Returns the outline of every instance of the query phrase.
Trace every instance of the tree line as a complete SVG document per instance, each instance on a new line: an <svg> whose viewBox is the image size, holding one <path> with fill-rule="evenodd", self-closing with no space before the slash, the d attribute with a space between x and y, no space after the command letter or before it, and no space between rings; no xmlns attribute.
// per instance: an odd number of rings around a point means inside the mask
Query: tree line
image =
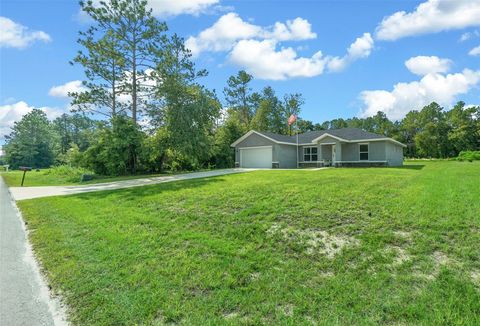
<svg viewBox="0 0 480 326"><path fill-rule="evenodd" d="M87 168L99 174L114 175L191 169L233 167L234 157L230 144L250 129L289 135L305 131L354 127L388 136L407 144L406 157L453 157L463 150L478 150L480 145L480 107L467 107L461 101L449 112L434 102L418 111L412 110L400 121L391 121L381 112L370 118L335 119L321 124L299 119L296 131L286 123L291 114L299 116L304 100L300 93L292 93L278 96L271 86L255 91L251 85L253 77L243 70L226 80L222 104L217 93L201 84L201 79L209 73L205 70L196 68L182 38L168 30L168 26L154 17L145 0L110 0L103 2L82 1L79 6L94 21L88 29L79 33L78 42L80 49L70 64L83 67L85 78L81 90L71 93L73 112L49 121L42 111L34 110L15 123L4 147L7 162L15 168L21 165L40 167L63 164Z"/></svg>
<svg viewBox="0 0 480 326"><path fill-rule="evenodd" d="M349 127L361 129L393 138L407 145L404 153L406 157L415 158L448 158L457 157L461 151L480 151L480 106L466 106L464 102L460 101L449 111L434 102L418 110L410 110L401 121L390 121L384 113L380 111L374 116L365 118L337 119L314 125L311 121L303 120L299 122L299 129L303 132L311 130L319 130L345 128Z"/></svg>

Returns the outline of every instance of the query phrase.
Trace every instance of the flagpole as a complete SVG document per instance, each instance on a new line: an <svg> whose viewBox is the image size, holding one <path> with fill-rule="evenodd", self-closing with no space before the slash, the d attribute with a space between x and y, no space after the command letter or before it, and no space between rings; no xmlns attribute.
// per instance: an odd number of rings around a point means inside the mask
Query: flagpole
<svg viewBox="0 0 480 326"><path fill-rule="evenodd" d="M295 121L296 129L296 152L297 156L296 154L297 162L297 170L299 167L299 159L298 155L299 157L298 149L299 151L298 135L298 117Z"/></svg>

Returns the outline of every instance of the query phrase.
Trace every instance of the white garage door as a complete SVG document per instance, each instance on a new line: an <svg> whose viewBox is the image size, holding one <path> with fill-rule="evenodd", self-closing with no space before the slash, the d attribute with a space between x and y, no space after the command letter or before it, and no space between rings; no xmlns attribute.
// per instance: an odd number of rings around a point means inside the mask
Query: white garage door
<svg viewBox="0 0 480 326"><path fill-rule="evenodd" d="M244 168L272 168L272 149L271 145L266 147L246 148L240 149L240 166Z"/></svg>

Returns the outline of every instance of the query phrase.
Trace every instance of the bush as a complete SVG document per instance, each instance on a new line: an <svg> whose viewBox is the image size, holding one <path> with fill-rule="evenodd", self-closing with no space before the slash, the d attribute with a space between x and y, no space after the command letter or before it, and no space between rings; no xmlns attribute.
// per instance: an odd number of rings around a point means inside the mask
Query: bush
<svg viewBox="0 0 480 326"><path fill-rule="evenodd" d="M112 119L112 127L106 126L96 131L95 140L87 150L82 155L81 160L84 165L101 175L118 175L135 174L137 169L138 154L141 150L142 141L144 135L139 126L134 123L130 118L123 116L117 116Z"/></svg>
<svg viewBox="0 0 480 326"><path fill-rule="evenodd" d="M85 174L93 174L93 172L87 169L69 166L67 165L59 165L61 166L56 166L44 171L45 176L46 175L50 175L55 176L59 178L65 179L66 181L73 182L79 181L82 175Z"/></svg>
<svg viewBox="0 0 480 326"><path fill-rule="evenodd" d="M457 159L459 161L467 161L471 162L475 160L480 160L480 151L461 151L458 156Z"/></svg>

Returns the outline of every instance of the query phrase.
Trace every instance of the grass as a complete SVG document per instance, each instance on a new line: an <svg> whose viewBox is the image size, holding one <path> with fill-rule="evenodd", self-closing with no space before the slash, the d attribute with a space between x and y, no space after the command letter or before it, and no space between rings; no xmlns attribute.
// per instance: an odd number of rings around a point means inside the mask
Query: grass
<svg viewBox="0 0 480 326"><path fill-rule="evenodd" d="M72 185L80 185L125 180L141 178L156 177L166 175L164 174L144 174L138 175L116 176L117 177L94 175L94 179L92 180L81 182L80 177L74 178L68 175L61 175L49 173L50 169L42 169L38 171L33 170L26 173L24 185L25 187L36 186L49 186ZM8 172L0 172L0 176L4 179L5 183L10 187L20 187L23 174L23 171L16 170L12 170Z"/></svg>
<svg viewBox="0 0 480 326"><path fill-rule="evenodd" d="M440 161L406 165L402 168L377 168L331 169L316 171L262 171L119 190L23 201L19 205L31 231L30 238L41 261L53 290L64 296L72 323L80 325L147 325L172 324L197 325L235 324L328 325L480 325L480 163Z"/></svg>

